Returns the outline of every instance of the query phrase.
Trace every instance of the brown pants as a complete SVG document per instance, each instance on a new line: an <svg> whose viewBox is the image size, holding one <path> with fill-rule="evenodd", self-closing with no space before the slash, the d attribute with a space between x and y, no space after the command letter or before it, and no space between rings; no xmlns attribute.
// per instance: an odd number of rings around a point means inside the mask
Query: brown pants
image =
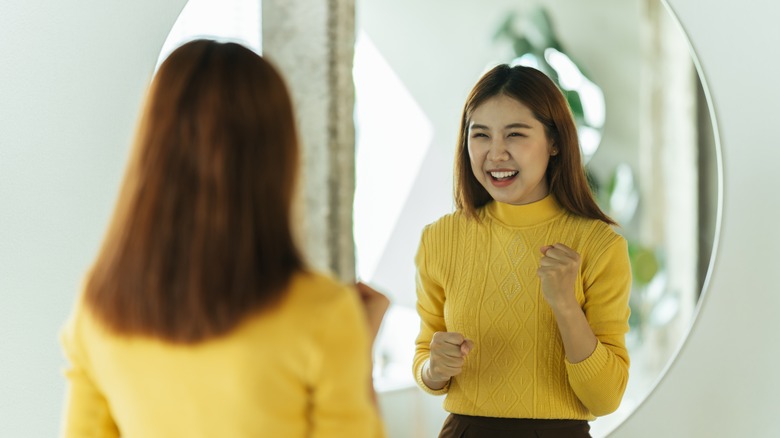
<svg viewBox="0 0 780 438"><path fill-rule="evenodd" d="M455 414L450 414L445 421L439 438L590 438L588 421L583 420L553 420L497 418L470 416Z"/></svg>

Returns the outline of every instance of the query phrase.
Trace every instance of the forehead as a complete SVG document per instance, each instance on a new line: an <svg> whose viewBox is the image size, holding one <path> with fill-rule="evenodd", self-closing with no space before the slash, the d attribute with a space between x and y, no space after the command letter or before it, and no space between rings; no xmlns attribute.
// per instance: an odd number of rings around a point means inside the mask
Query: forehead
<svg viewBox="0 0 780 438"><path fill-rule="evenodd" d="M541 125L534 115L530 108L520 101L505 95L501 94L492 97L484 101L473 110L470 119L470 124L477 124L489 126L497 125L502 126L514 123L522 122L534 126Z"/></svg>

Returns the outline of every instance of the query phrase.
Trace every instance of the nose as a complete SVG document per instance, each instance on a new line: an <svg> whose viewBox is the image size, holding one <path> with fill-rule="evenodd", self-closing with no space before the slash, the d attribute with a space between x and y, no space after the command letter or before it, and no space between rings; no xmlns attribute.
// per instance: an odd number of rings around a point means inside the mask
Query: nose
<svg viewBox="0 0 780 438"><path fill-rule="evenodd" d="M488 160L492 162L496 162L505 161L509 159L509 153L505 143L502 138L496 138L491 141L487 156Z"/></svg>

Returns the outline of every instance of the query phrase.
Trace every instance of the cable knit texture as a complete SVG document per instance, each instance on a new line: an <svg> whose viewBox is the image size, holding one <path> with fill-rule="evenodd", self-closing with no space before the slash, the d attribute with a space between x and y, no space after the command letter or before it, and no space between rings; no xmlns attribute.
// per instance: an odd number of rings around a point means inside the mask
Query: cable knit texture
<svg viewBox="0 0 780 438"><path fill-rule="evenodd" d="M492 417L552 419L591 419L617 410L627 383L629 362L624 339L628 329L631 276L626 241L605 222L572 215L559 206L551 195L535 203L518 206L492 202L478 211L479 220L466 218L460 211L447 215L425 228L417 255L417 309L421 319L421 329L417 340L413 369L418 385L431 394L448 394L443 405L447 411L460 414ZM582 259L575 294L599 342L593 353L584 362L568 363L554 316L543 296L537 272L542 246L561 242L579 253ZM438 331L458 332L475 342L475 347L467 357L461 374L451 379L446 387L438 391L431 390L422 381L422 366L429 358L432 335Z"/></svg>
<svg viewBox="0 0 780 438"><path fill-rule="evenodd" d="M92 438L105 437L259 437L365 438L384 436L383 427L370 397L370 348L365 318L357 292L322 275L302 273L294 276L285 297L277 306L250 317L228 334L193 345L176 345L154 339L116 335L108 331L80 301L62 333L62 340L70 365L66 373L70 383L66 406L64 437Z"/></svg>

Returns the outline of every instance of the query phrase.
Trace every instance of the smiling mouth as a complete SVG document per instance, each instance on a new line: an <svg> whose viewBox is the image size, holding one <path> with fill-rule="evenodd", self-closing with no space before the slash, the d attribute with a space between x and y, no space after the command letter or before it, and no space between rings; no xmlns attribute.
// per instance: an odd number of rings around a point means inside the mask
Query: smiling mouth
<svg viewBox="0 0 780 438"><path fill-rule="evenodd" d="M492 178L493 179L497 181L505 181L510 179L516 176L519 172L517 171L490 171L492 172L488 172Z"/></svg>

